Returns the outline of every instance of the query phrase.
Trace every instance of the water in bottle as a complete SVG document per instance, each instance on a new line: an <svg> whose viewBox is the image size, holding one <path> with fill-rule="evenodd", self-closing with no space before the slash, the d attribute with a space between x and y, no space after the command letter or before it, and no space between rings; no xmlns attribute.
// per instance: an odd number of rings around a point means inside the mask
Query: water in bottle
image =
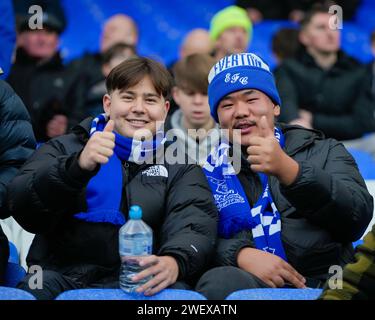
<svg viewBox="0 0 375 320"><path fill-rule="evenodd" d="M140 286L150 280L151 277L146 278L134 283L131 278L146 268L148 266L142 267L139 266L139 258L152 254L152 238L153 240L152 230L146 223L142 221L142 209L138 206L131 206L129 213L129 219L125 225L119 230L119 250L121 261L120 274L119 281L121 289L129 293L133 293Z"/></svg>

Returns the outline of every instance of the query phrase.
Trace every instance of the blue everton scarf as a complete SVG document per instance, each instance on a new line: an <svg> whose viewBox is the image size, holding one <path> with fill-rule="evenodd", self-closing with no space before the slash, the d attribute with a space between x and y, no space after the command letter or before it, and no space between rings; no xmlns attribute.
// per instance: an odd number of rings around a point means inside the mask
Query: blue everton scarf
<svg viewBox="0 0 375 320"><path fill-rule="evenodd" d="M125 222L125 218L122 212L119 211L121 203L123 182L122 171L122 161L141 163L145 161L154 155L154 151L164 142L164 134L160 130L152 140L141 141L122 136L115 132L115 146L113 156L109 158L109 162L101 166L98 172L89 182L86 189L87 212L81 212L74 215L75 218L90 222L104 222L111 223L115 225L123 225ZM109 118L104 114L100 114L92 122L90 133L91 137L97 130L102 132Z"/></svg>
<svg viewBox="0 0 375 320"><path fill-rule="evenodd" d="M260 172L259 175L264 190L252 209L247 199L246 195L232 165L228 160L229 151L230 147L228 142L222 141L210 154L203 168L214 196L215 202L219 212L219 235L224 238L229 238L243 230L252 230L255 245L257 249L277 255L286 261L286 255L281 240L281 224L280 215L272 198L268 183L268 176ZM280 129L275 128L275 135L282 148L284 145L284 137Z"/></svg>

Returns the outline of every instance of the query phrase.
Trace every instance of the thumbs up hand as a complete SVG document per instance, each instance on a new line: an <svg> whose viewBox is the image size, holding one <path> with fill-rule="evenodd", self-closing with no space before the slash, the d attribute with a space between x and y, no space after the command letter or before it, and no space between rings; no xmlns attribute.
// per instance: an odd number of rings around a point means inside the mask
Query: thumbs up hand
<svg viewBox="0 0 375 320"><path fill-rule="evenodd" d="M92 171L96 168L98 164L103 164L107 163L114 152L115 142L115 136L113 132L114 128L114 120L109 120L102 132L96 132L91 136L83 150L80 155L78 161L80 167L85 170Z"/></svg>
<svg viewBox="0 0 375 320"><path fill-rule="evenodd" d="M258 136L250 137L249 142L249 146L247 149L248 156L247 161L248 159L252 171L257 172L261 172L266 174L275 176L282 184L289 185L296 179L299 169L299 164L284 152L274 135L274 129L268 124L266 116L262 116L257 123L259 135Z"/></svg>

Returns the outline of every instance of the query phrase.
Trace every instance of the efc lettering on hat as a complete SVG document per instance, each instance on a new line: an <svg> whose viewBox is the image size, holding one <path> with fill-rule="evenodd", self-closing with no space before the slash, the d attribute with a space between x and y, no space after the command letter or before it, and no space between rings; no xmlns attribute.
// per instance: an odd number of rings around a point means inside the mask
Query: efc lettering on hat
<svg viewBox="0 0 375 320"><path fill-rule="evenodd" d="M265 93L276 105L281 105L281 101L277 91L274 78L267 63L258 56L252 53L241 53L224 57L215 64L210 71L208 78L209 85L208 90L209 103L212 117L218 122L217 109L220 100L227 95L234 92L246 89L256 89Z"/></svg>

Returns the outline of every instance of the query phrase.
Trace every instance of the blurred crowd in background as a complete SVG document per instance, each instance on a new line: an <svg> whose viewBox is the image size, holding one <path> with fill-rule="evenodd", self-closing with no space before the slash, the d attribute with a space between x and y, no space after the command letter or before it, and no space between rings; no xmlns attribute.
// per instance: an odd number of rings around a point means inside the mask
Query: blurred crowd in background
<svg viewBox="0 0 375 320"><path fill-rule="evenodd" d="M340 29L332 28L332 19L344 19L343 31L347 22L353 24L364 7L369 6L375 10L370 1L324 1L302 0L296 1L241 0L220 4L229 4L208 17L210 22L208 28L195 28L185 33L178 39L179 49L174 55L177 59L164 60L176 80L169 123L183 127L210 128L215 126L209 114L206 80L209 68L221 58L232 53L252 52L252 39L267 39L267 34L256 33L262 30L259 26L275 21L284 22L272 27L272 42L267 44L272 50L273 66L282 101L280 121L320 130L328 137L332 137L345 142L348 147L363 150L374 157L375 151L374 82L375 66L373 62L364 63L350 56L341 49ZM21 98L31 117L36 140L41 143L67 132L69 128L88 116L95 116L102 112L102 98L106 91L104 79L114 67L129 57L139 54L138 47L142 37L153 37L154 30L149 29L144 33L143 21L137 21L123 9L105 19L93 48L100 48L97 52L87 50L75 58L65 59L61 44L61 39L68 28L78 22L69 20L68 12L73 5L70 1L46 0L8 0L1 3L3 17L0 36L3 50L0 63L4 72L2 76ZM29 22L34 12L29 13L29 8L36 4L43 8L43 29L30 29ZM168 32L164 38L154 36L155 47L169 47ZM83 42L91 27L87 25L73 32ZM375 33L369 33L367 41L375 56ZM213 0L204 4L196 4L192 12L205 10ZM330 12L331 6L337 4L342 8L342 12ZM267 61L267 53L262 54L257 46L257 53ZM179 15L178 1L171 5ZM100 0L95 7L98 11L95 15L100 16ZM81 14L78 1L75 19ZM118 3L108 2L107 6L119 7ZM333 20L334 25L339 26L341 21ZM85 1L92 7L94 1ZM170 21L176 21L176 16L171 17Z"/></svg>

